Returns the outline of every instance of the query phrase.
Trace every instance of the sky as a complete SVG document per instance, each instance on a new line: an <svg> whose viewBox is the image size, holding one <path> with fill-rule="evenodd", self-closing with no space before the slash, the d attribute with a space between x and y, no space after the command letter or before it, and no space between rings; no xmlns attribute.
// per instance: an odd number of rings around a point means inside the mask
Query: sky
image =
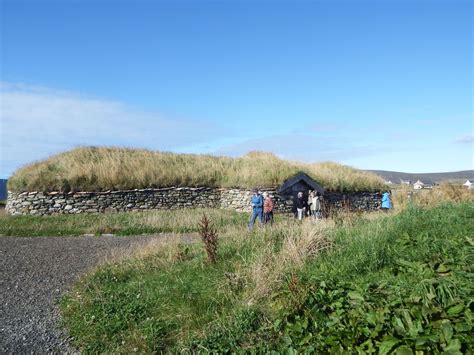
<svg viewBox="0 0 474 355"><path fill-rule="evenodd" d="M457 0L317 1L224 0L220 1L82 0L0 0L0 178L8 178L17 168L57 153L80 146L120 146L186 153L240 156L254 150L270 151L283 158L307 162L333 161L359 168L423 173L474 169L473 95L473 2Z"/></svg>

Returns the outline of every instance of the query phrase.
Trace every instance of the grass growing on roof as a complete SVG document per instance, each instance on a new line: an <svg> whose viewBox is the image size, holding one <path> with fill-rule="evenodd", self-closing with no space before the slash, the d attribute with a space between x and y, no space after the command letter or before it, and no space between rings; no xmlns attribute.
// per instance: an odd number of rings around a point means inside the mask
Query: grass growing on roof
<svg viewBox="0 0 474 355"><path fill-rule="evenodd" d="M103 266L85 278L64 298L61 306L67 327L82 352L181 352L226 352L243 349L286 351L291 348L303 352L401 352L414 351L459 353L472 351L474 346L472 336L474 311L472 277L474 221L473 203L445 204L429 209L411 207L396 215L367 215L343 221L343 226L337 226L329 220L318 224L282 220L272 228L257 229L249 234L237 226L221 231L217 265L207 264L202 244L172 243L153 245L139 255Z"/></svg>
<svg viewBox="0 0 474 355"><path fill-rule="evenodd" d="M300 171L306 172L326 188L344 191L362 191L377 190L383 187L383 180L376 175L331 162L312 164L304 164L280 159L270 153L254 152L239 158L219 157L207 155L180 154L136 149L97 147L83 147L62 153L24 167L16 171L8 182L8 188L12 191L67 191L72 190L89 191L129 189L155 187L188 186L240 187L245 188L260 186L278 186L286 179Z"/></svg>

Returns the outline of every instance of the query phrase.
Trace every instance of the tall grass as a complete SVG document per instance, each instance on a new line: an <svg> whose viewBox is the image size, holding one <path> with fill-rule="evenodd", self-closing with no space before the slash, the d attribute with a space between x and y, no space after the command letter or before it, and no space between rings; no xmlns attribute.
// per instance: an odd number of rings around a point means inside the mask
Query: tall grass
<svg viewBox="0 0 474 355"><path fill-rule="evenodd" d="M410 204L425 207L434 207L447 201L454 202L474 202L474 190L470 190L463 186L445 183L435 186L431 189L413 190L412 186L404 186L392 192L394 205L397 210L402 210L410 205Z"/></svg>
<svg viewBox="0 0 474 355"><path fill-rule="evenodd" d="M307 258L312 258L332 246L322 231L331 226L331 221L314 224L308 220L303 225L294 220L277 219L273 227L255 228L253 232L248 232L241 226L218 227L221 232L217 264L209 264L205 252L200 245L183 242L177 237L168 237L166 242L154 241L135 251L133 255L121 255L98 268L94 273L82 280L81 285L70 293L63 302L62 307L70 331L84 352L141 352L189 350L195 338L205 338L207 326L223 326L230 317L241 314L245 323L253 313L247 314L255 305L262 304L284 281L288 271L300 268ZM243 325L239 325L240 329L231 333L238 338Z"/></svg>
<svg viewBox="0 0 474 355"><path fill-rule="evenodd" d="M8 182L8 188L12 191L67 191L71 190L88 191L180 186L243 187L241 188L278 186L286 179L300 171L306 172L326 188L344 191L365 191L378 190L383 187L383 180L375 175L331 162L307 164L283 160L269 153L253 152L239 158L219 157L207 155L178 154L137 149L102 147L82 147L53 156L45 160L34 163L17 170Z"/></svg>
<svg viewBox="0 0 474 355"><path fill-rule="evenodd" d="M337 225L330 221L316 223L281 220L272 227L256 228L251 234L233 225L221 234L217 263L211 267L200 245L176 242L151 245L131 258L117 260L103 266L82 280L63 301L62 309L70 332L83 352L227 352L249 349L259 349L263 352L292 348L307 352L342 352L356 349L360 352L381 351L390 345L437 353L441 348L472 350L473 344L469 343L472 287L469 280L472 270L473 205L468 203L458 205L444 204L433 209L409 208L398 214L360 216L349 224Z"/></svg>

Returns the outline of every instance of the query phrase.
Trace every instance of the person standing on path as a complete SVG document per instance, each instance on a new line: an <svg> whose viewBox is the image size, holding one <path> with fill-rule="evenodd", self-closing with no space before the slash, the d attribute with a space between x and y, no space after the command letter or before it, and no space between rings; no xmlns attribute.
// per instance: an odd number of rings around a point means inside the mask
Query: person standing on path
<svg viewBox="0 0 474 355"><path fill-rule="evenodd" d="M252 230L254 224L257 217L259 218L259 222L261 226L263 223L263 198L261 194L260 196L258 189L253 190L254 194L251 198L252 210L252 214L249 223L249 227L248 225L249 230Z"/></svg>
<svg viewBox="0 0 474 355"><path fill-rule="evenodd" d="M270 222L271 226L273 223L273 209L274 207L273 202L271 198L268 193L269 192L265 192L263 193L264 203L263 207L264 217L264 223L266 224Z"/></svg>
<svg viewBox="0 0 474 355"><path fill-rule="evenodd" d="M298 220L302 220L304 217L305 213L307 209L307 202L303 197L303 192L298 192L297 197L295 200L295 205L297 213L297 218Z"/></svg>

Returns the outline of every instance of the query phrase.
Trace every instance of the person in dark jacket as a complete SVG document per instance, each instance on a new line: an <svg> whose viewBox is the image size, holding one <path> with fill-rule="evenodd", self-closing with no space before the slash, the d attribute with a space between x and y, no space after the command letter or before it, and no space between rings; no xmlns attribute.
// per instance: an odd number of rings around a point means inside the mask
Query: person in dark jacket
<svg viewBox="0 0 474 355"><path fill-rule="evenodd" d="M304 218L308 205L307 200L303 198L303 192L298 192L297 196L294 201L294 206L296 210L296 216L298 220L302 220Z"/></svg>
<svg viewBox="0 0 474 355"><path fill-rule="evenodd" d="M252 197L251 198L252 210L252 214L250 219L248 227L250 231L252 229L256 219L258 216L260 225L263 225L263 203L264 203L262 195L260 195L258 189L254 189L254 193Z"/></svg>

